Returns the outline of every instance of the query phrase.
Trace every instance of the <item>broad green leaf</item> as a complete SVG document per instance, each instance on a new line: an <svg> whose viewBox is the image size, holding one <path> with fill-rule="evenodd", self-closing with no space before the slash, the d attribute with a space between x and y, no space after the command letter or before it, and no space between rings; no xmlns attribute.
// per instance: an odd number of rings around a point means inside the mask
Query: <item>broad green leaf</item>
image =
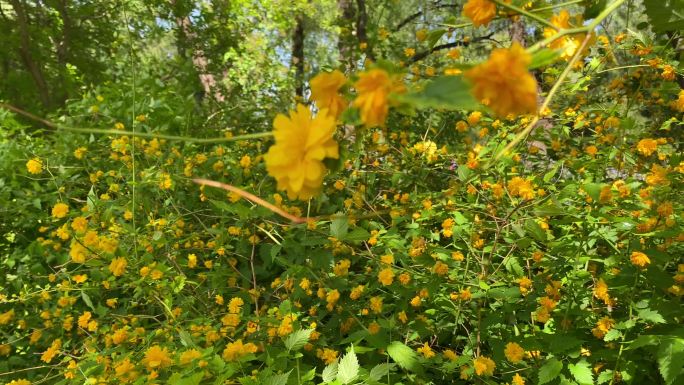
<svg viewBox="0 0 684 385"><path fill-rule="evenodd" d="M348 218L340 213L338 213L331 222L330 227L330 232L331 236L336 238L340 240L344 238L347 234L348 230Z"/></svg>
<svg viewBox="0 0 684 385"><path fill-rule="evenodd" d="M590 364L585 360L583 359L575 364L569 364L568 369L575 379L580 385L593 384L593 377Z"/></svg>
<svg viewBox="0 0 684 385"><path fill-rule="evenodd" d="M291 370L286 373L274 375L265 378L261 383L263 385L286 385L292 370Z"/></svg>
<svg viewBox="0 0 684 385"><path fill-rule="evenodd" d="M430 81L422 90L402 95L396 96L397 100L407 103L417 108L422 109L430 108L452 110L472 110L481 109L480 105L470 92L470 85L459 76L443 76Z"/></svg>
<svg viewBox="0 0 684 385"><path fill-rule="evenodd" d="M534 69L552 64L553 62L557 60L560 55L560 50L557 50L545 48L536 52L532 57L531 62L527 69Z"/></svg>
<svg viewBox="0 0 684 385"><path fill-rule="evenodd" d="M656 311L649 309L643 309L638 312L638 317L646 321L654 323L666 323L665 319Z"/></svg>
<svg viewBox="0 0 684 385"><path fill-rule="evenodd" d="M657 359L659 370L667 385L675 384L675 380L683 374L684 362L684 339L680 338L671 338L663 341L657 354Z"/></svg>
<svg viewBox="0 0 684 385"><path fill-rule="evenodd" d="M561 362L555 358L550 358L552 359L547 360L544 365L540 369L538 375L539 380L538 384L542 385L552 381L558 377L562 370L563 366L562 362Z"/></svg>
<svg viewBox="0 0 684 385"><path fill-rule="evenodd" d="M600 13L605 7L607 3L607 0L585 0L582 5L584 5L585 8L583 16L584 20L592 19L599 15Z"/></svg>
<svg viewBox="0 0 684 385"><path fill-rule="evenodd" d="M372 381L380 381L380 379L386 376L396 365L392 363L384 363L376 365L372 368L367 378Z"/></svg>
<svg viewBox="0 0 684 385"><path fill-rule="evenodd" d="M338 370L336 378L342 385L350 383L356 379L358 375L359 369L359 365L358 360L355 353L352 345L351 349L339 362Z"/></svg>
<svg viewBox="0 0 684 385"><path fill-rule="evenodd" d="M336 361L331 364L325 367L322 373L322 379L323 383L329 383L335 380L336 377L338 372L338 362Z"/></svg>
<svg viewBox="0 0 684 385"><path fill-rule="evenodd" d="M684 2L681 0L644 0L645 12L651 21L651 25L654 31L659 33L667 31L680 31L684 29Z"/></svg>
<svg viewBox="0 0 684 385"><path fill-rule="evenodd" d="M393 341L387 348L387 352L394 361L401 367L407 370L414 371L420 371L420 365L418 359L417 354L414 350L402 343L398 341Z"/></svg>
<svg viewBox="0 0 684 385"><path fill-rule="evenodd" d="M438 30L431 31L427 38L428 46L431 50L434 47L441 38L447 31L448 30L442 29L436 29Z"/></svg>
<svg viewBox="0 0 684 385"><path fill-rule="evenodd" d="M287 336L287 337L284 341L285 346L288 352L294 351L301 349L308 341L314 329L304 329L302 330L298 330L294 332Z"/></svg>
<svg viewBox="0 0 684 385"><path fill-rule="evenodd" d="M599 202L600 192L603 187L603 185L599 183L588 183L583 186L583 190L591 197L594 202Z"/></svg>
<svg viewBox="0 0 684 385"><path fill-rule="evenodd" d="M199 385L204 377L204 373L200 372L201 373L196 373L188 377L183 378L177 381L171 382L169 383L173 383L179 385Z"/></svg>

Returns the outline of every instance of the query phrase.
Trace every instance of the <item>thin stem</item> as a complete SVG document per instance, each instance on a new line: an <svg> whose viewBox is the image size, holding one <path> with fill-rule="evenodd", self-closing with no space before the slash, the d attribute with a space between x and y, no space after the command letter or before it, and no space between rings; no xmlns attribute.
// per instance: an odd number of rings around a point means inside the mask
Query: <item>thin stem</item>
<svg viewBox="0 0 684 385"><path fill-rule="evenodd" d="M273 132L270 131L258 133L239 135L230 137L214 138L198 138L170 135L149 133L110 129L82 128L63 126L39 117L28 112L8 104L0 103L0 108L4 108L19 114L30 119L38 122L52 129L59 130L83 133L113 135L152 138L205 144L206 143L213 143L230 142L243 140L263 138L273 136Z"/></svg>
<svg viewBox="0 0 684 385"><path fill-rule="evenodd" d="M638 65L634 65L622 66L610 68L595 72L598 74L606 72L624 69L634 68L643 67L650 67L650 65L644 64L640 64Z"/></svg>
<svg viewBox="0 0 684 385"><path fill-rule="evenodd" d="M588 27L580 27L578 28L564 29L559 31L553 35L547 38L536 43L527 49L528 53L533 53L544 47L548 45L554 41L566 35L581 33L588 32Z"/></svg>
<svg viewBox="0 0 684 385"><path fill-rule="evenodd" d="M527 17L535 20L555 30L558 30L558 27L554 25L542 17L511 4L506 3L501 0L490 0L500 6L511 10Z"/></svg>

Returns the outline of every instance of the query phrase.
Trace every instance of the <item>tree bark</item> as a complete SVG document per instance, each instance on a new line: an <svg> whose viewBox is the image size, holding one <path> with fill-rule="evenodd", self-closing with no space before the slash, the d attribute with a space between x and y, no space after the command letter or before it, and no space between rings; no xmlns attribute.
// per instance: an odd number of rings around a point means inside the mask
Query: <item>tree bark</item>
<svg viewBox="0 0 684 385"><path fill-rule="evenodd" d="M31 53L30 34L28 25L28 21L23 3L19 0L9 0L9 1L17 16L17 20L19 29L20 41L20 47L19 47L21 59L28 70L36 86L40 100L44 107L49 107L51 103L47 83L41 69L35 61Z"/></svg>
<svg viewBox="0 0 684 385"><path fill-rule="evenodd" d="M353 50L349 43L347 36L343 31L339 37L338 44L339 60L345 73L350 73L354 66ZM341 17L339 23L340 26L345 27L353 24L355 17L355 12L352 0L338 0L338 8L340 11Z"/></svg>
<svg viewBox="0 0 684 385"><path fill-rule="evenodd" d="M303 98L304 84L304 39L305 37L303 16L299 15L296 19L296 24L293 36L291 61L292 65L295 69L295 93L298 98Z"/></svg>

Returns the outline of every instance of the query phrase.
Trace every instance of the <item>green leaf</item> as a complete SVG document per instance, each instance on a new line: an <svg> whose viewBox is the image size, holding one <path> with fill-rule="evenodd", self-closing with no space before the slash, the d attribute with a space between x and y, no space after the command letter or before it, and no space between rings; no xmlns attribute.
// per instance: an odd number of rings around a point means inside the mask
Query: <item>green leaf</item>
<svg viewBox="0 0 684 385"><path fill-rule="evenodd" d="M552 64L553 62L557 60L560 55L561 51L545 48L536 52L532 57L531 62L527 69L534 69Z"/></svg>
<svg viewBox="0 0 684 385"><path fill-rule="evenodd" d="M568 369L575 379L580 385L593 384L593 377L590 365L585 359L583 359L575 364L569 364Z"/></svg>
<svg viewBox="0 0 684 385"><path fill-rule="evenodd" d="M606 7L607 0L585 0L583 4L585 8L584 14L583 15L583 19L587 20L592 19L599 15L601 11Z"/></svg>
<svg viewBox="0 0 684 385"><path fill-rule="evenodd" d="M358 360L354 351L353 344L351 350L341 359L339 363L338 370L336 378L341 384L346 384L350 383L356 379L358 375L359 371L359 365Z"/></svg>
<svg viewBox="0 0 684 385"><path fill-rule="evenodd" d="M298 330L294 332L287 336L287 337L284 341L285 346L288 352L294 351L301 349L308 341L314 329L304 329L302 330Z"/></svg>
<svg viewBox="0 0 684 385"><path fill-rule="evenodd" d="M427 38L428 46L431 50L434 47L441 38L447 31L448 30L442 29L436 29L438 30L431 31Z"/></svg>
<svg viewBox="0 0 684 385"><path fill-rule="evenodd" d="M263 385L286 385L292 370L291 370L286 373L276 375L272 375L268 377L267 377L260 383Z"/></svg>
<svg viewBox="0 0 684 385"><path fill-rule="evenodd" d="M402 95L396 95L397 100L411 105L420 109L433 108L451 110L472 110L481 109L480 105L470 92L470 85L463 80L461 76L443 76L435 79L428 83L422 90Z"/></svg>
<svg viewBox="0 0 684 385"><path fill-rule="evenodd" d="M368 380L373 381L378 381L387 375L396 365L392 363L383 363L379 364L372 368L368 376Z"/></svg>
<svg viewBox="0 0 684 385"><path fill-rule="evenodd" d="M599 183L588 183L583 186L583 190L591 197L594 202L599 202L600 192L603 187L603 185Z"/></svg>
<svg viewBox="0 0 684 385"><path fill-rule="evenodd" d="M414 371L419 371L421 370L417 355L417 354L414 350L402 343L398 341L393 341L387 348L387 352L394 361L401 367L407 370Z"/></svg>
<svg viewBox="0 0 684 385"><path fill-rule="evenodd" d="M684 2L681 0L644 0L645 12L651 21L651 25L654 31L659 33L667 31L679 31L684 29Z"/></svg>
<svg viewBox="0 0 684 385"><path fill-rule="evenodd" d="M336 361L331 364L325 367L322 373L322 379L323 383L329 383L335 380L336 377L338 372L338 362Z"/></svg>
<svg viewBox="0 0 684 385"><path fill-rule="evenodd" d="M359 242L367 240L370 238L370 233L365 229L361 227L356 227L350 232L345 236L344 240L346 241L355 242Z"/></svg>
<svg viewBox="0 0 684 385"><path fill-rule="evenodd" d="M674 384L677 377L683 374L684 362L684 339L678 338L674 338L663 341L657 354L657 359L659 370L667 385Z"/></svg>
<svg viewBox="0 0 684 385"><path fill-rule="evenodd" d="M638 317L646 321L654 323L666 323L665 319L656 311L649 309L643 309L638 312Z"/></svg>
<svg viewBox="0 0 684 385"><path fill-rule="evenodd" d="M550 358L552 359L547 360L545 364L541 367L538 374L539 380L538 384L542 385L552 381L558 377L562 370L563 366L562 362L561 362L555 358Z"/></svg>
<svg viewBox="0 0 684 385"><path fill-rule="evenodd" d="M81 293L81 296L83 300L88 307L94 311L96 310L94 307L92 302L88 294L86 294L83 290Z"/></svg>
<svg viewBox="0 0 684 385"><path fill-rule="evenodd" d="M348 229L348 218L340 213L338 213L331 222L330 227L330 232L331 236L336 238L339 240L343 239L347 235Z"/></svg>
<svg viewBox="0 0 684 385"><path fill-rule="evenodd" d="M177 381L169 382L179 385L199 385L204 377L204 373L200 372L201 373L196 373L188 377L183 378Z"/></svg>

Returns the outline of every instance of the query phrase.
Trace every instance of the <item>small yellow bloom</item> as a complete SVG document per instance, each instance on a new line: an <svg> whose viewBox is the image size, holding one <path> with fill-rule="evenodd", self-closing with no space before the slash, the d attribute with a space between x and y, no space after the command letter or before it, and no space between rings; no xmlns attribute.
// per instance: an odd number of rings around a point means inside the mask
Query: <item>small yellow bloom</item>
<svg viewBox="0 0 684 385"><path fill-rule="evenodd" d="M523 359L525 351L519 344L512 342L507 343L505 348L504 353L507 359L512 363L518 363Z"/></svg>
<svg viewBox="0 0 684 385"><path fill-rule="evenodd" d="M127 261L124 257L121 257L113 259L108 268L109 270L114 276L118 277L124 274L127 265Z"/></svg>
<svg viewBox="0 0 684 385"><path fill-rule="evenodd" d="M39 158L34 158L27 161L26 166L27 169L29 173L34 174L40 174L42 171L43 164Z"/></svg>
<svg viewBox="0 0 684 385"><path fill-rule="evenodd" d="M145 356L142 362L149 370L166 367L172 365L173 361L169 354L168 350L157 345L154 345L145 352Z"/></svg>
<svg viewBox="0 0 684 385"><path fill-rule="evenodd" d="M493 360L487 357L481 356L473 360L473 366L477 375L493 376L494 371L496 366Z"/></svg>
<svg viewBox="0 0 684 385"><path fill-rule="evenodd" d="M650 260L648 256L642 252L636 251L631 253L630 259L631 263L636 266L641 268L645 268L646 266L650 264Z"/></svg>
<svg viewBox="0 0 684 385"><path fill-rule="evenodd" d="M59 218L57 219L63 218L66 216L69 210L69 206L66 204L60 202L60 203L55 204L52 209L52 216L55 218Z"/></svg>

